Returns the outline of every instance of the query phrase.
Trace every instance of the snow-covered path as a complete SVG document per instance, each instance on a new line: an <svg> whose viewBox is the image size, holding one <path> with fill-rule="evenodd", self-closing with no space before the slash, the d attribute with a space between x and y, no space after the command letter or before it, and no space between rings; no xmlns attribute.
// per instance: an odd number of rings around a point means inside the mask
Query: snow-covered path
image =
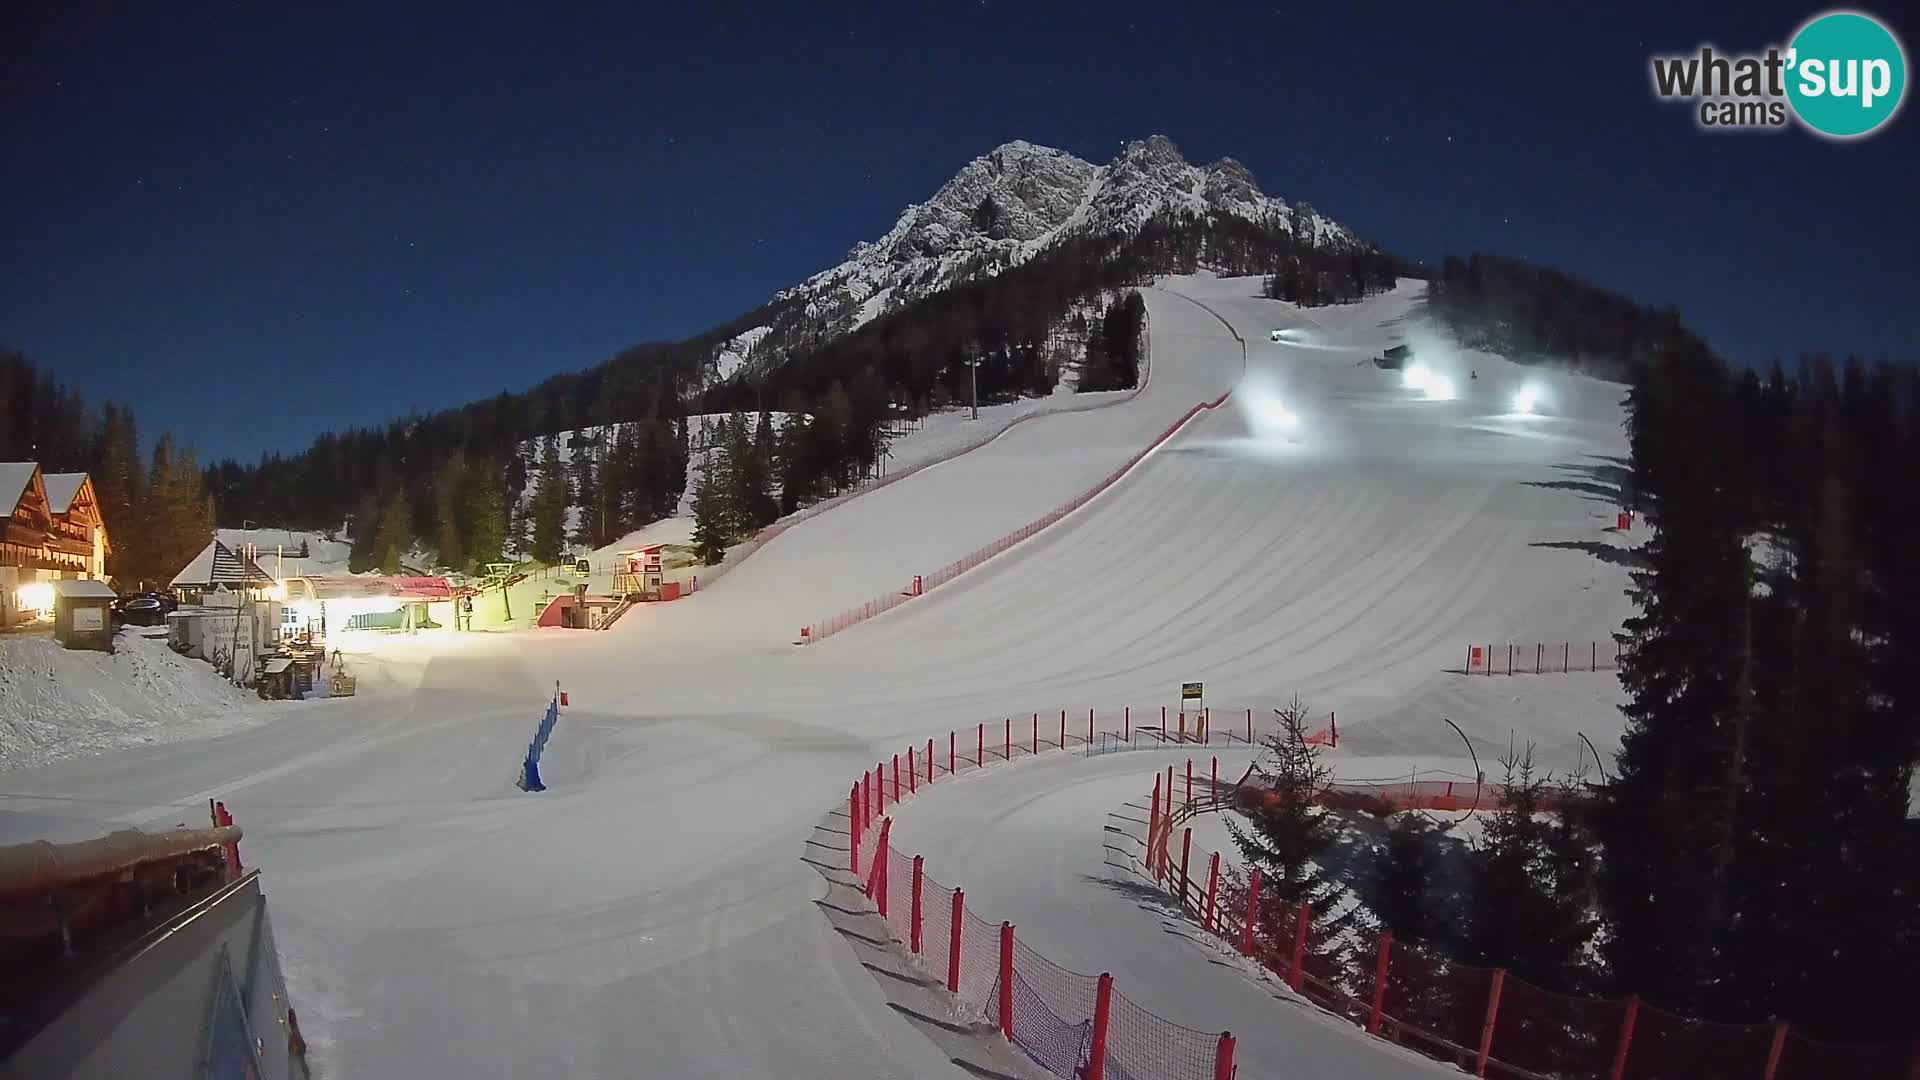
<svg viewBox="0 0 1920 1080"><path fill-rule="evenodd" d="M1627 612L1603 503L1619 446L1617 389L1482 361L1459 402L1416 401L1367 362L1413 299L1408 289L1349 308L1306 313L1251 296L1258 283L1201 277L1149 291L1155 365L1151 386L1125 405L1027 421L991 444L800 524L696 598L635 609L612 631L428 637L373 643L360 696L234 734L0 774L0 841L199 819L207 795L225 798L246 830L243 853L264 869L292 991L329 1075L840 1077L965 1075L898 1015L814 905L825 886L802 858L813 823L861 769L917 740L1013 713L1170 703L1182 679L1205 679L1210 700L1266 704L1297 691L1340 713L1343 744L1373 752L1459 757L1446 715L1488 748L1532 735L1555 766L1580 729L1605 749L1618 733L1609 674L1497 679L1446 675L1467 641L1603 638ZM1100 498L1033 540L903 608L804 651L788 644L795 629L975 549L1086 490L1183 413L1240 381L1243 353L1227 322L1248 339L1248 361L1304 419L1299 444L1257 439L1237 406L1203 416ZM965 884L1001 892L982 911L1020 920L1032 945L1063 963L1111 969L1132 991L1170 957L1101 941L1140 936L1134 917L1087 898L1096 920L1044 914L1075 885L1047 868L1029 896L1015 867ZM515 791L514 770L556 679L573 697L548 750L541 796ZM1498 415L1522 377L1551 383L1557 415L1526 420ZM1041 851L1053 867L1099 856L1097 816L1085 852ZM931 834L916 846L971 869ZM1005 799L1049 799L1044 783ZM1273 325L1296 330L1287 343L1267 341Z"/></svg>

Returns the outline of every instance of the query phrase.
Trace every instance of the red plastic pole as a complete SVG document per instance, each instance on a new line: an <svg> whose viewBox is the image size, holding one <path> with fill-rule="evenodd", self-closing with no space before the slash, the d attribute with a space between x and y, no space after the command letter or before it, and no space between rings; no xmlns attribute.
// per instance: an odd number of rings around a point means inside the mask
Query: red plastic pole
<svg viewBox="0 0 1920 1080"><path fill-rule="evenodd" d="M1392 935L1390 930L1382 932L1379 942L1375 985L1368 1025L1369 1034L1378 1036L1382 1015L1387 982Z"/></svg>
<svg viewBox="0 0 1920 1080"><path fill-rule="evenodd" d="M1104 1068L1111 1003L1112 977L1109 973L1102 973L1097 980L1096 1000L1091 1031L1087 1063L1080 1075L1087 1080L1104 1080Z"/></svg>
<svg viewBox="0 0 1920 1080"><path fill-rule="evenodd" d="M1570 658L1570 643L1563 643L1563 674L1570 670L1568 666Z"/></svg>
<svg viewBox="0 0 1920 1080"><path fill-rule="evenodd" d="M984 723L980 723L977 729L976 766L979 767L984 766Z"/></svg>
<svg viewBox="0 0 1920 1080"><path fill-rule="evenodd" d="M1184 744L1186 741L1186 715L1184 709L1181 709L1178 714L1178 741Z"/></svg>
<svg viewBox="0 0 1920 1080"><path fill-rule="evenodd" d="M1088 730L1087 743L1090 747L1094 742L1095 738L1095 713L1094 708L1090 707L1088 713Z"/></svg>
<svg viewBox="0 0 1920 1080"><path fill-rule="evenodd" d="M1013 1030L1012 988L1013 966L1014 928L1011 923L1003 922L1000 928L998 1020L1003 1037L1011 1039Z"/></svg>
<svg viewBox="0 0 1920 1080"><path fill-rule="evenodd" d="M1295 992L1299 992L1303 984L1303 966L1306 941L1312 917L1312 906L1308 903L1301 903L1298 910L1295 939L1291 960L1289 975L1289 985Z"/></svg>
<svg viewBox="0 0 1920 1080"><path fill-rule="evenodd" d="M1611 1069L1608 1080L1623 1080L1640 1002L1637 996L1629 996Z"/></svg>
<svg viewBox="0 0 1920 1080"><path fill-rule="evenodd" d="M1211 729L1210 722L1210 708L1203 706L1200 723L1201 727L1201 742L1210 742Z"/></svg>
<svg viewBox="0 0 1920 1080"><path fill-rule="evenodd" d="M1260 870L1256 868L1252 872L1249 883L1248 904L1247 916L1242 929L1241 952L1252 956L1254 943L1254 932L1258 916L1260 891L1262 878Z"/></svg>
<svg viewBox="0 0 1920 1080"><path fill-rule="evenodd" d="M850 867L850 872L857 876L860 872L859 853L862 831L860 786L855 784L850 794Z"/></svg>
<svg viewBox="0 0 1920 1080"><path fill-rule="evenodd" d="M956 747L957 733L950 730L949 747L949 774L952 775L957 771L956 766Z"/></svg>
<svg viewBox="0 0 1920 1080"><path fill-rule="evenodd" d="M1211 857L1204 920L1205 930L1210 933L1216 932L1216 909L1219 877L1220 855L1216 851Z"/></svg>
<svg viewBox="0 0 1920 1080"><path fill-rule="evenodd" d="M1156 771L1155 785L1153 791L1147 842L1148 872L1152 874L1153 862L1153 846L1159 826L1161 814L1161 790L1160 777Z"/></svg>
<svg viewBox="0 0 1920 1080"><path fill-rule="evenodd" d="M1130 706L1125 706L1123 709L1123 740L1130 743L1131 741Z"/></svg>
<svg viewBox="0 0 1920 1080"><path fill-rule="evenodd" d="M1337 720L1337 713L1334 711L1330 711L1330 737L1331 747L1337 749L1338 743Z"/></svg>
<svg viewBox="0 0 1920 1080"><path fill-rule="evenodd" d="M1217 1045L1214 1072L1214 1080L1233 1080L1235 1074L1234 1057L1236 1041L1230 1032L1222 1032Z"/></svg>
<svg viewBox="0 0 1920 1080"><path fill-rule="evenodd" d="M1486 673L1490 678L1494 673L1492 667L1492 642L1487 645L1487 656Z"/></svg>
<svg viewBox="0 0 1920 1080"><path fill-rule="evenodd" d="M1507 667L1507 673L1510 677L1513 672L1513 657L1514 647L1511 643L1509 646L1509 661Z"/></svg>
<svg viewBox="0 0 1920 1080"><path fill-rule="evenodd" d="M1065 748L1066 729L1067 721L1067 712L1062 708L1060 716L1059 741L1058 745L1061 750Z"/></svg>
<svg viewBox="0 0 1920 1080"><path fill-rule="evenodd" d="M1160 717L1159 734L1160 740L1164 742L1166 729L1167 725L1166 720L1166 709L1163 705L1160 709Z"/></svg>
<svg viewBox="0 0 1920 1080"><path fill-rule="evenodd" d="M1597 671L1597 641L1595 642L1590 642L1590 671Z"/></svg>
<svg viewBox="0 0 1920 1080"><path fill-rule="evenodd" d="M1011 761L1011 722L1010 717L1005 719L1005 759Z"/></svg>
<svg viewBox="0 0 1920 1080"><path fill-rule="evenodd" d="M915 855L912 864L912 891L911 902L910 947L912 953L919 956L922 946L922 924L923 918L922 905L923 883L923 855Z"/></svg>
<svg viewBox="0 0 1920 1080"><path fill-rule="evenodd" d="M1032 750L1033 754L1037 755L1039 751L1038 723L1037 712L1033 714L1032 729Z"/></svg>
<svg viewBox="0 0 1920 1080"><path fill-rule="evenodd" d="M896 804L901 800L900 785L900 769L899 754L894 754L892 761L893 800Z"/></svg>
<svg viewBox="0 0 1920 1080"><path fill-rule="evenodd" d="M1189 868L1191 848L1192 832L1191 826L1183 829L1182 857L1180 867L1180 892L1179 896L1180 908L1184 912L1186 907L1189 889Z"/></svg>
<svg viewBox="0 0 1920 1080"><path fill-rule="evenodd" d="M873 807L873 776L863 771L862 778L862 800L864 813L871 815Z"/></svg>
<svg viewBox="0 0 1920 1080"><path fill-rule="evenodd" d="M1778 1068L1783 1052L1789 1025L1784 1021L1776 1022L1762 1080L1775 1080Z"/></svg>
<svg viewBox="0 0 1920 1080"><path fill-rule="evenodd" d="M1476 1076L1485 1078L1505 975L1505 969L1496 969L1493 974L1489 995L1489 999L1476 1061Z"/></svg>
<svg viewBox="0 0 1920 1080"><path fill-rule="evenodd" d="M960 970L962 950L962 927L964 920L964 891L956 887L952 894L950 921L950 935L947 986L950 993L957 993L959 989Z"/></svg>
<svg viewBox="0 0 1920 1080"><path fill-rule="evenodd" d="M1544 643L1537 643L1536 648L1536 674L1540 672L1542 666Z"/></svg>
<svg viewBox="0 0 1920 1080"><path fill-rule="evenodd" d="M1217 804L1220 800L1218 780L1218 757L1213 756L1211 763L1209 804Z"/></svg>
<svg viewBox="0 0 1920 1080"><path fill-rule="evenodd" d="M1251 708L1247 709L1247 737L1246 741L1250 746L1253 741L1253 712Z"/></svg>
<svg viewBox="0 0 1920 1080"><path fill-rule="evenodd" d="M1188 809L1192 809L1193 804L1192 788L1193 766L1192 758L1188 758L1186 765L1186 775L1185 804Z"/></svg>
<svg viewBox="0 0 1920 1080"><path fill-rule="evenodd" d="M935 753L934 740L929 738L926 746L925 759L928 769L928 778L930 784L935 780Z"/></svg>
<svg viewBox="0 0 1920 1080"><path fill-rule="evenodd" d="M907 751L908 775L908 787L909 793L917 792L917 769L914 756L914 747L910 746Z"/></svg>
<svg viewBox="0 0 1920 1080"><path fill-rule="evenodd" d="M1471 656L1473 645L1468 646L1466 665L1463 669L1467 674L1471 675Z"/></svg>

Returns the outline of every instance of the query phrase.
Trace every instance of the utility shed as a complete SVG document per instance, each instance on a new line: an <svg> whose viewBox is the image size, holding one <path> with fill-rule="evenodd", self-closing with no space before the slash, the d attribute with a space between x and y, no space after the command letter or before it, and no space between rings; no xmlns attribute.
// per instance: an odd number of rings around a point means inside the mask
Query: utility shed
<svg viewBox="0 0 1920 1080"><path fill-rule="evenodd" d="M90 579L65 579L51 582L54 598L54 638L66 648L112 652L114 629L111 607L116 597L115 591L102 582Z"/></svg>

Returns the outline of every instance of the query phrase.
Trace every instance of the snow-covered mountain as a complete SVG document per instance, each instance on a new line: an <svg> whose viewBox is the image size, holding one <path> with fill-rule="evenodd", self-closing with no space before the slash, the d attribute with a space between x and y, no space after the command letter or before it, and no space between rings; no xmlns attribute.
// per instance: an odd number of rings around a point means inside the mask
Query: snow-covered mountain
<svg viewBox="0 0 1920 1080"><path fill-rule="evenodd" d="M1130 235L1159 213L1233 216L1312 236L1316 244L1358 243L1353 232L1302 204L1295 206L1262 192L1248 168L1230 157L1202 167L1188 163L1168 137L1157 135L1127 144L1107 165L1096 165L1064 151L1019 140L1007 143L968 163L926 202L909 206L882 238L856 245L843 262L775 295L776 324L749 330L716 348L703 381L719 382L778 360L785 345L847 333L882 314L952 286L1019 265L1067 236Z"/></svg>
<svg viewBox="0 0 1920 1080"><path fill-rule="evenodd" d="M858 244L843 262L778 295L775 302L828 336L847 332L887 311L961 282L1018 265L1066 236L1131 233L1160 212L1227 215L1272 223L1285 231L1306 230L1320 243L1352 242L1352 232L1304 207L1299 214L1282 199L1264 194L1247 168L1230 157L1202 167L1188 163L1168 138L1157 135L1127 144L1111 162L1098 166L1064 151L1021 141L1009 142L968 163L927 202L910 206L880 240ZM735 341L726 348L734 357L745 352ZM737 371L739 361L715 366Z"/></svg>

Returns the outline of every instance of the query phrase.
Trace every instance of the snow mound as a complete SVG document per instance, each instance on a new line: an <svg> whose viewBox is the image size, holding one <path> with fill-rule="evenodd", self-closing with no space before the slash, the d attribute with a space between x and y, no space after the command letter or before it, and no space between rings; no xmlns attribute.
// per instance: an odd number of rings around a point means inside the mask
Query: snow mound
<svg viewBox="0 0 1920 1080"><path fill-rule="evenodd" d="M175 654L161 641L130 631L118 635L114 654L65 649L46 635L0 635L0 772L124 747L194 739L240 730L266 722L280 708L222 680L208 664Z"/></svg>

